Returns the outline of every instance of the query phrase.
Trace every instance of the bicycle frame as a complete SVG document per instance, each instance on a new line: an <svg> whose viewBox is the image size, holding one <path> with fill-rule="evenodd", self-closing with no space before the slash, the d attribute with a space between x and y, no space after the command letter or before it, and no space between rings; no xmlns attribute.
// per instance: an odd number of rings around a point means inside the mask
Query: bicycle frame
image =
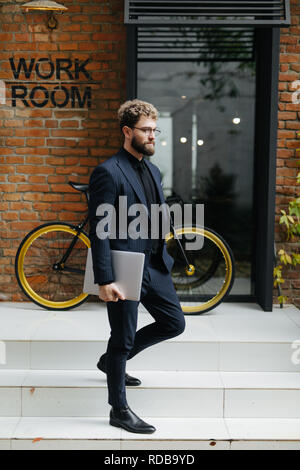
<svg viewBox="0 0 300 470"><path fill-rule="evenodd" d="M84 271L80 270L81 269L72 268L65 266L65 264L72 252L72 251L76 244L79 238L79 235L87 224L89 219L88 215L84 221L75 227L77 233L71 243L66 252L63 256L60 262L59 262L54 265L54 269L59 270L64 270L68 272L73 272L79 274L84 274Z"/></svg>

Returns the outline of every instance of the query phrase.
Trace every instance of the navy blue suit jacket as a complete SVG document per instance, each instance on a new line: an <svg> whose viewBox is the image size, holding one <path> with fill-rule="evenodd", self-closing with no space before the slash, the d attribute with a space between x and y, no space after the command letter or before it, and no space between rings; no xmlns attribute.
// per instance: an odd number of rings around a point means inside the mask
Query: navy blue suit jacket
<svg viewBox="0 0 300 470"><path fill-rule="evenodd" d="M90 237L91 243L95 283L103 284L115 280L112 268L111 255L110 250L119 250L135 252L150 252L153 240L140 238L134 239L128 236L125 239L119 236L119 227L118 223L119 217L119 196L126 196L128 207L134 204L142 204L147 207L144 191L133 169L123 148L121 148L118 153L96 167L90 178L89 189L90 198L89 203ZM100 239L96 234L97 225L105 215L102 216L96 215L97 209L102 204L109 204L115 206L117 224L116 229L117 238L106 237L106 239ZM157 166L145 159L145 162L151 172L159 194L160 204L165 203L162 187L161 176L160 171ZM162 266L167 272L171 271L174 261L172 257L167 253L166 244L164 240L161 254ZM127 221L128 225L135 216L128 216Z"/></svg>

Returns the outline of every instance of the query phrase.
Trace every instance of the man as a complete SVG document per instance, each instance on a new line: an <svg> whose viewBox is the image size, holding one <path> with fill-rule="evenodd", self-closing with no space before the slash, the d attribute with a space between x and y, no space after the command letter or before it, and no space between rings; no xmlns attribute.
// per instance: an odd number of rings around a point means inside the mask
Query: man
<svg viewBox="0 0 300 470"><path fill-rule="evenodd" d="M118 204L119 196L127 196L128 208L133 204L143 204L151 215L151 204L164 204L160 171L157 167L145 159L143 155L152 156L155 151L155 135L160 132L156 127L158 113L154 105L138 100L124 102L118 112L120 127L124 137L124 144L118 153L96 168L91 175L89 188L90 196L89 208L90 222L90 234L95 282L99 284L99 298L106 302L111 330L111 334L106 352L100 359L97 365L100 370L107 374L108 394L108 401L112 408L110 412L110 424L137 433L153 433L155 428L142 420L129 408L126 398L125 385L137 386L141 384L140 380L126 374L126 361L148 347L181 334L185 328L185 319L170 274L174 262L166 249L166 243L161 235L161 239L122 237L100 239L96 234L97 224L104 218L96 215L97 209L101 204L112 204L116 210L116 220L119 220L119 209ZM139 302L126 300L114 282L110 249L145 253L145 260L141 293L141 302L149 312L155 321L137 331L137 315ZM129 214L127 220L129 225L132 218Z"/></svg>

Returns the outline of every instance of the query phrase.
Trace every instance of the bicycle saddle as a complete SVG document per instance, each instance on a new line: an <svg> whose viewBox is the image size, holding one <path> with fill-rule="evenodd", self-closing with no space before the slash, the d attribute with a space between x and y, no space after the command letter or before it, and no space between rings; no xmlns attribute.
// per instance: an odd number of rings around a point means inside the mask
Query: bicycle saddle
<svg viewBox="0 0 300 470"><path fill-rule="evenodd" d="M87 184L83 184L70 181L69 182L68 184L76 190L79 191L83 192L87 192L89 187L89 185Z"/></svg>

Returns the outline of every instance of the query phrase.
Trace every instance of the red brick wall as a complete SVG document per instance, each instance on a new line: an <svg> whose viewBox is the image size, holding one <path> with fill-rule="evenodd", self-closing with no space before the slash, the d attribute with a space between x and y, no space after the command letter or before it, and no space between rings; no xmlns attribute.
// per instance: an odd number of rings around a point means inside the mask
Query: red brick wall
<svg viewBox="0 0 300 470"><path fill-rule="evenodd" d="M283 28L281 31L281 44L279 86L279 101L278 134L276 197L275 236L278 251L282 246L288 253L299 251L299 241L286 243L282 227L278 222L281 216L280 209L287 210L289 201L300 195L299 186L296 185L296 176L300 169L299 163L300 159L300 104L296 104L292 102L292 95L298 88L299 92L298 98L300 101L300 83L296 86L294 82L300 79L300 5L298 0L291 0L292 24L289 28ZM282 294L288 296L288 300L300 307L300 270L298 265L297 269L288 267L284 269L283 275L285 282L282 288ZM278 304L277 295L277 288L274 292L274 302Z"/></svg>
<svg viewBox="0 0 300 470"><path fill-rule="evenodd" d="M84 199L66 184L71 180L86 183L93 168L103 160L114 153L120 146L120 134L116 120L116 111L120 103L125 100L125 44L126 40L123 16L123 0L63 0L63 4L69 8L68 12L57 16L59 23L57 31L50 32L45 25L46 13L23 14L20 9L21 1L1 1L0 24L0 80L6 81L6 104L0 104L0 196L1 200L0 215L0 290L10 295L12 301L23 299L14 277L14 260L17 248L25 233L41 223L56 220L75 222L82 219L87 209ZM16 79L9 59L14 61L16 71L20 59L25 59L28 68L31 60L36 60L30 77L22 73ZM35 68L36 63L43 58L50 60L57 70L57 64L67 67L59 77L52 75L53 67L48 61ZM78 92L83 97L87 87L91 87L91 105L86 101L81 109L77 97ZM18 86L26 87L26 105L22 99L17 99L14 108L12 98L14 93L25 93L23 89L12 89ZM76 74L76 59L80 65L89 60L85 68ZM57 90L52 94L59 82L65 82L66 92ZM71 98L61 107L74 86L74 105ZM48 91L40 90L31 91L38 86L43 86ZM49 93L49 103L43 106ZM62 59L69 62L55 62Z"/></svg>

